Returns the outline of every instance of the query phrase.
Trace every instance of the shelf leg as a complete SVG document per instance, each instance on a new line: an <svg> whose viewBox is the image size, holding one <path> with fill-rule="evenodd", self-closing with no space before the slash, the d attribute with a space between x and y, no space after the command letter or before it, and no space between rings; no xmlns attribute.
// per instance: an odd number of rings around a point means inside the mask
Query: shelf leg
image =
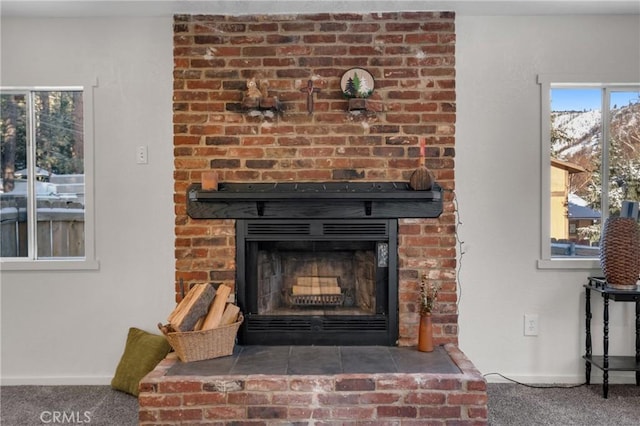
<svg viewBox="0 0 640 426"><path fill-rule="evenodd" d="M635 304L635 316L636 324L635 331L635 351L636 369L640 364L640 297L636 297ZM640 387L640 371L637 370L635 373L636 381L636 385Z"/></svg>
<svg viewBox="0 0 640 426"><path fill-rule="evenodd" d="M590 289L587 288L585 292L585 320L586 340L585 344L586 352L586 358L590 359L592 352L591 327L591 318L592 320L590 297ZM585 363L585 374L586 384L589 385L590 384L591 370L591 361L587 360Z"/></svg>
<svg viewBox="0 0 640 426"><path fill-rule="evenodd" d="M605 399L608 398L609 359L608 355L609 337L609 295L605 293L603 296L604 297L603 326L603 347L604 351L603 356L603 396Z"/></svg>

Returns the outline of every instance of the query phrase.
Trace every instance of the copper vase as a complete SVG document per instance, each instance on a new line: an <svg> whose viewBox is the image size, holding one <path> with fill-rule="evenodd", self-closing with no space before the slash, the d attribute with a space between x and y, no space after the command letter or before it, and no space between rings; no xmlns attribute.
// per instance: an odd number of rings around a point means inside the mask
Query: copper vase
<svg viewBox="0 0 640 426"><path fill-rule="evenodd" d="M433 334L432 317L431 313L425 313L420 316L419 330L418 343L418 350L422 352L431 352L434 350L433 339Z"/></svg>

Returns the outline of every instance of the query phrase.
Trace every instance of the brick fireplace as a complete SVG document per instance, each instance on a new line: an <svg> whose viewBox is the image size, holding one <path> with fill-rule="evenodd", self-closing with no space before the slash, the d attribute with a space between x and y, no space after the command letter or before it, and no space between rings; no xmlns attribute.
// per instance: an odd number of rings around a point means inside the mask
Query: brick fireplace
<svg viewBox="0 0 640 426"><path fill-rule="evenodd" d="M264 356L258 356L245 372L230 367L239 362L236 355L202 362L183 371L173 353L140 382L140 424L355 424L384 425L407 424L487 424L486 382L458 347L454 176L456 104L455 79L455 15L449 12L362 13L327 13L303 15L249 16L178 15L174 17L174 110L176 302L191 283L224 283L236 289L237 302L246 313L272 310L269 291L248 295L247 260L261 266L253 281L274 280L280 271L317 269L324 272L303 275L349 275L326 270L364 269L356 279L383 290L366 296L358 314L368 321L380 314L393 329L385 331L381 346L366 340L348 350L359 360L372 349L389 351L405 360L404 369L393 371L394 361L375 371L337 369L334 373L269 373ZM391 208L361 194L334 200L307 194L304 203L267 194L247 196L238 204L199 189L206 172L216 172L219 188L314 185L328 187L368 184L378 188L403 187L419 165L420 139L426 139L425 163L437 185L437 197L418 190L401 196L430 198ZM441 288L433 317L436 351L430 355L416 351L420 279L424 275ZM372 97L354 107L342 94L341 76L351 68L363 68L376 79ZM347 240L353 240L352 228L385 229L384 235L363 239L348 248L338 237L326 242L321 227L349 229ZM267 220L276 211L287 227L312 229L308 237L269 238L270 227L284 224ZM265 90L263 100L247 102L244 91L252 78ZM324 340L309 340L293 352L315 353ZM437 358L454 366L452 371L439 371ZM237 350L261 353L261 346L236 346ZM307 260L315 251L325 252L325 259ZM292 263L282 252L301 252ZM248 229L255 225L263 234L255 236ZM354 215L365 224L344 221ZM387 258L383 251L393 249L395 256ZM300 212L313 213L301 219Z"/></svg>
<svg viewBox="0 0 640 426"><path fill-rule="evenodd" d="M433 321L436 344L457 343L455 213L453 204L455 139L455 18L451 12L399 12L395 13L228 16L180 15L174 17L174 126L176 241L176 299L180 299L180 285L208 282L236 285L236 250L235 219L194 219L187 214L187 192L190 186L201 181L203 172L216 171L221 183L308 182L406 182L419 163L419 138L426 139L426 165L442 190L443 213L435 218L399 218L398 223L398 345L415 345L418 322L418 284L422 273L442 287ZM365 69L375 78L375 88L366 109L351 110L340 88L341 76L354 66ZM250 108L242 101L250 78L268 82L268 98L277 98L277 108ZM306 89L309 79L314 83L313 112L309 113Z"/></svg>
<svg viewBox="0 0 640 426"><path fill-rule="evenodd" d="M245 318L239 333L239 343L249 345L396 345L398 337L398 219L410 217L439 217L442 212L442 189L434 183L430 190L416 191L404 182L304 182L278 183L221 184L214 190L203 189L200 184L193 184L188 191L188 216L193 219L235 218L236 267L235 296Z"/></svg>

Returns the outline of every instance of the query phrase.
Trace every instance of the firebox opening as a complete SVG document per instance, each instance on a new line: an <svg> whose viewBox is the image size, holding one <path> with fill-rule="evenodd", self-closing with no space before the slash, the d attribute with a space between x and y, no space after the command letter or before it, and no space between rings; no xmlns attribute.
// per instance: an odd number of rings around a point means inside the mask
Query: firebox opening
<svg viewBox="0 0 640 426"><path fill-rule="evenodd" d="M397 220L329 219L310 219L306 220L236 220L237 271L237 300L246 317L238 336L241 344L298 345L395 345L398 333L397 290Z"/></svg>
<svg viewBox="0 0 640 426"><path fill-rule="evenodd" d="M312 241L310 242L267 242L259 244L258 255L258 314L273 315L370 315L376 313L376 302L375 249L377 244L385 244L367 241L361 242L334 242Z"/></svg>

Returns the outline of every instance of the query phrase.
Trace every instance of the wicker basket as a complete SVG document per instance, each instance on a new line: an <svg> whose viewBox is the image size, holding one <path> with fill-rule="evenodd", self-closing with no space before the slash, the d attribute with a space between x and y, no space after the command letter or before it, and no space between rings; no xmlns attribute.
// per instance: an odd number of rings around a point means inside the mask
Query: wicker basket
<svg viewBox="0 0 640 426"><path fill-rule="evenodd" d="M208 330L201 331L181 332L170 332L165 334L167 340L175 351L181 361L188 362L210 359L231 355L235 345L235 341L238 330L244 319L241 313L239 314L238 321L232 324L223 326Z"/></svg>
<svg viewBox="0 0 640 426"><path fill-rule="evenodd" d="M640 273L640 228L635 220L631 218L617 217L609 217L605 223L600 248L600 262L609 287L621 289L635 289Z"/></svg>

